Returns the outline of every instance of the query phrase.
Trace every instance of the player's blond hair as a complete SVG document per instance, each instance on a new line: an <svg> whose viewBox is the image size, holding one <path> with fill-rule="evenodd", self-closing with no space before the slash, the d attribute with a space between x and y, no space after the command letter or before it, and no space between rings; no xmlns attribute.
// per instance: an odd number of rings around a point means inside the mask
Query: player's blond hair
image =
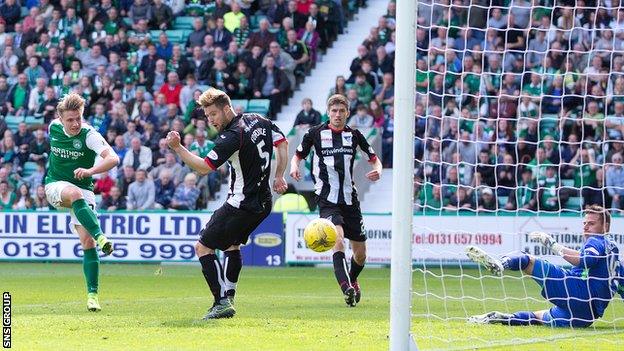
<svg viewBox="0 0 624 351"><path fill-rule="evenodd" d="M589 206L584 210L586 214L589 213L595 214L599 216L600 218L601 223L602 221L604 227L605 233L609 231L611 222L611 216L609 212L603 207L599 205L594 204L594 205Z"/></svg>
<svg viewBox="0 0 624 351"><path fill-rule="evenodd" d="M213 88L209 88L209 89L202 93L198 100L197 99L197 104L203 108L205 108L214 105L218 108L222 109L227 106L232 106L230 99L226 93L218 89Z"/></svg>
<svg viewBox="0 0 624 351"><path fill-rule="evenodd" d="M330 96L328 100L327 101L327 105L328 111L331 106L338 104L344 105L347 109L348 111L349 107L349 103L347 99L344 95L339 94L335 94L331 96Z"/></svg>
<svg viewBox="0 0 624 351"><path fill-rule="evenodd" d="M85 106L85 102L84 98L75 92L71 92L64 96L59 102L57 106L57 111L58 115L62 117L64 112L69 111L79 111L80 115L83 116Z"/></svg>

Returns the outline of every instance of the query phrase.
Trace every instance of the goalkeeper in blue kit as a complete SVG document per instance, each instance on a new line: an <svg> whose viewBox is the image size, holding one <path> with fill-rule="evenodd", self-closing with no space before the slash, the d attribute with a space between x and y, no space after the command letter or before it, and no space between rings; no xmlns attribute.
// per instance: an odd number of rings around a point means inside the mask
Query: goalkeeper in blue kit
<svg viewBox="0 0 624 351"><path fill-rule="evenodd" d="M536 239L556 254L561 256L573 266L570 270L524 253L513 255L503 256L500 260L489 255L477 247L469 246L466 251L469 258L482 265L494 274L501 276L505 270L521 271L533 278L542 288L541 295L555 306L547 310L535 311L520 311L512 314L495 311L471 317L467 321L474 323L496 323L508 325L548 325L554 327L573 327L578 328L589 327L594 321L602 316L612 298L618 293L624 299L624 266L619 260L619 250L609 233L611 220L609 212L600 206L594 205L586 209L583 223L584 243L580 251L568 248L556 242L549 234L541 232L533 232L529 234L531 238Z"/></svg>

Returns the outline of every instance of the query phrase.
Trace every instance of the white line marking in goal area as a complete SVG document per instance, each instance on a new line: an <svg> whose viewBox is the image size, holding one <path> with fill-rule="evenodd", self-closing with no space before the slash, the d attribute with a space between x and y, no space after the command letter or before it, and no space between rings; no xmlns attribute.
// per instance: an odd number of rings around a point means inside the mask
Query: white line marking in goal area
<svg viewBox="0 0 624 351"><path fill-rule="evenodd" d="M610 330L612 331L595 332L584 334L564 334L556 336L540 338L541 339L512 339L511 341L503 343L497 343L482 347L468 346L454 348L432 349L432 351L441 350L449 351L470 350L484 350L513 345L526 345L545 342L569 339L584 339L597 336L624 333L624 330ZM599 339L615 343L615 340Z"/></svg>

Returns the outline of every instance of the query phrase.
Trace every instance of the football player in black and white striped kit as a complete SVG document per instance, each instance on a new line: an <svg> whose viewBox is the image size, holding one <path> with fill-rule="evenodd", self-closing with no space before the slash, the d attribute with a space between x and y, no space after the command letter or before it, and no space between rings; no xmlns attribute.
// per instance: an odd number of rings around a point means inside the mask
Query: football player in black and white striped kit
<svg viewBox="0 0 624 351"><path fill-rule="evenodd" d="M348 306L354 307L361 300L361 290L357 279L364 266L366 258L366 239L361 211L353 178L353 166L358 146L366 154L373 169L365 175L371 181L380 180L382 165L372 148L359 130L351 128L345 124L349 116L349 104L345 97L337 94L330 97L327 102L329 121L310 128L304 136L291 161L290 176L299 182L301 178L299 162L307 157L311 150L314 150L312 173L319 206L320 217L331 220L337 227L338 237L334 247L333 262L335 274ZM349 239L353 253L348 270L345 255L344 238Z"/></svg>
<svg viewBox="0 0 624 351"><path fill-rule="evenodd" d="M288 143L282 132L269 120L257 114L252 113L236 114L233 109L230 98L221 90L210 88L201 95L198 102L209 121L219 132L214 146L205 159L193 154L180 143L180 135L174 131L167 133L168 144L190 168L202 174L214 171L227 161L230 167L230 190L227 201L214 212L206 227L199 232L200 238L194 247L202 267L202 272L216 301L203 319L228 318L234 316L235 312L233 304L236 286L242 266L240 245L246 243L252 231L270 214L272 207L272 198L270 182L271 162L274 147L276 151L276 171L272 188L277 193L284 193L288 187L284 178L288 157ZM223 266L214 252L218 249L224 252Z"/></svg>

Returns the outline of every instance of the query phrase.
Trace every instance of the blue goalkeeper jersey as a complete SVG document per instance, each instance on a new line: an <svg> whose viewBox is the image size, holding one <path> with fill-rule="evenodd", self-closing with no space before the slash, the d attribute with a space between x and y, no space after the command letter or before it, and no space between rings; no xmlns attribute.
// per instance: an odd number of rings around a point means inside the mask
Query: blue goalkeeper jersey
<svg viewBox="0 0 624 351"><path fill-rule="evenodd" d="M585 242L580 252L580 263L569 271L569 275L578 277L587 282L587 287L590 299L594 309L594 315L598 316L602 316L610 301L619 289L623 289L618 285L624 283L622 263L619 260L619 250L615 242L609 235L597 235L595 236L590 236ZM574 296L577 295L571 291L569 295Z"/></svg>

